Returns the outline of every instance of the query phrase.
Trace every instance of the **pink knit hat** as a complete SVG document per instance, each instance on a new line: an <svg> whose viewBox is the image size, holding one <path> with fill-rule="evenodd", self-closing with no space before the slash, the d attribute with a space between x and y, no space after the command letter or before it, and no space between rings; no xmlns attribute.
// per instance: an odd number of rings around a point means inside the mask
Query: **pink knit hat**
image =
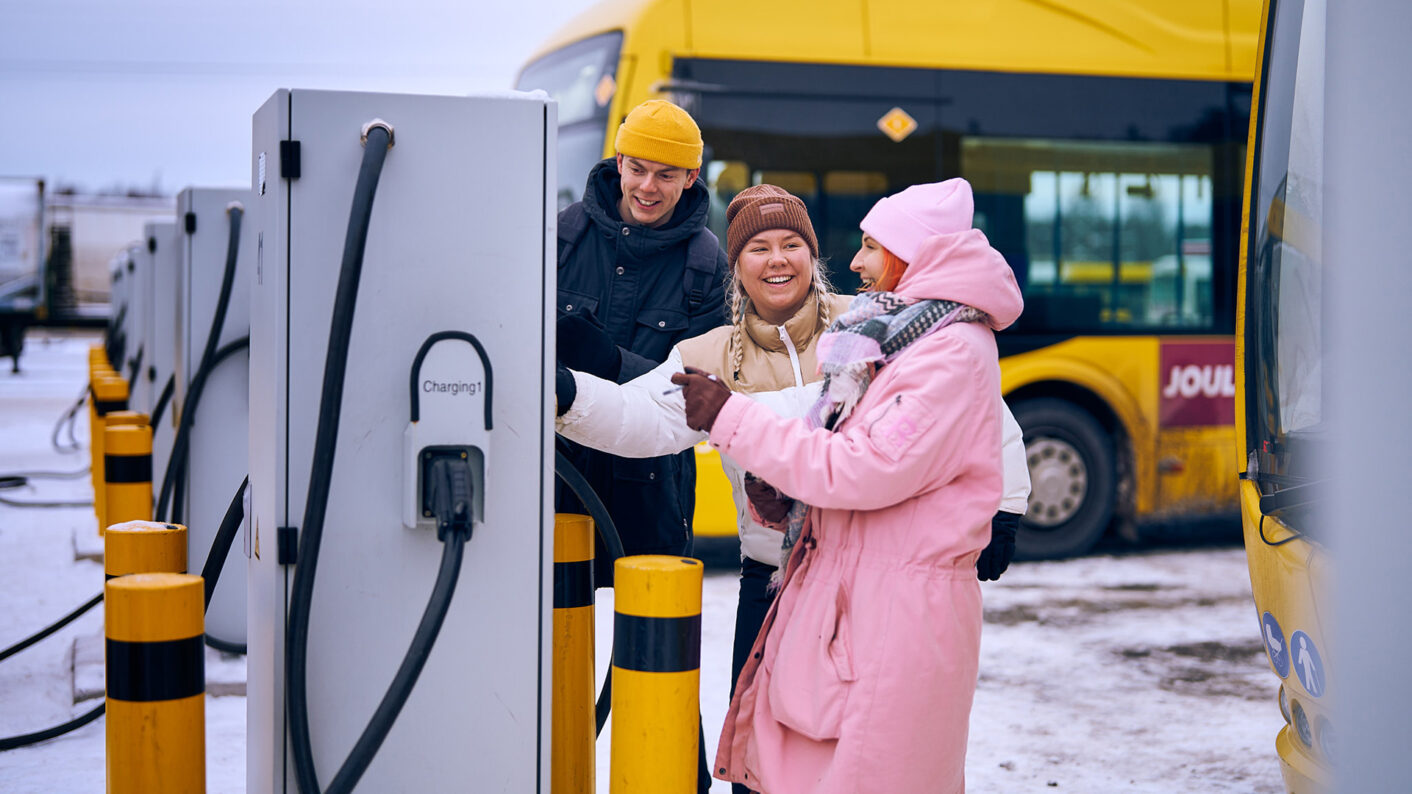
<svg viewBox="0 0 1412 794"><path fill-rule="evenodd" d="M914 185L896 194L880 199L860 223L860 228L905 263L913 262L924 240L935 235L957 233L972 228L974 208L971 186L964 178L954 178L942 182Z"/></svg>

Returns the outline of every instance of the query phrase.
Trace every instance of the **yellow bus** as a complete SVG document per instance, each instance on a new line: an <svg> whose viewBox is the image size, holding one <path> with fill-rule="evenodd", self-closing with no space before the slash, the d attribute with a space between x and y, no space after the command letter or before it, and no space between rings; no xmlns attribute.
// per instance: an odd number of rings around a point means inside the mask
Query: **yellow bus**
<svg viewBox="0 0 1412 794"><path fill-rule="evenodd" d="M1322 596L1332 584L1330 556L1316 527L1313 492L1322 486L1320 473L1329 439L1324 423L1322 222L1323 218L1324 0L1270 0L1264 16L1249 143L1250 158L1243 225L1247 235L1240 253L1240 296L1237 313L1237 454L1242 463L1239 496L1255 605L1267 658L1281 682L1276 699L1286 722L1274 741L1288 790L1300 793L1330 791L1336 741L1333 727L1328 622L1320 616Z"/></svg>
<svg viewBox="0 0 1412 794"><path fill-rule="evenodd" d="M629 109L648 98L666 97L688 109L701 127L708 151L702 175L713 194L712 230L724 235L724 208L737 191L762 181L781 185L805 200L838 289L857 289L847 265L860 243L859 221L877 199L912 184L962 176L974 185L976 222L1011 264L1025 293L1026 309L1018 325L999 335L1005 396L1024 431L1034 489L1018 541L1018 556L1038 559L1083 553L1111 527L1236 513L1233 398L1235 293L1242 178L1260 0L1045 0L831 0L773 4L732 0L616 0L595 5L555 33L518 76L517 88L548 90L559 102L559 195L561 206L579 198L592 162L611 153L614 130ZM695 527L698 537L735 537L735 511L713 452L702 448Z"/></svg>

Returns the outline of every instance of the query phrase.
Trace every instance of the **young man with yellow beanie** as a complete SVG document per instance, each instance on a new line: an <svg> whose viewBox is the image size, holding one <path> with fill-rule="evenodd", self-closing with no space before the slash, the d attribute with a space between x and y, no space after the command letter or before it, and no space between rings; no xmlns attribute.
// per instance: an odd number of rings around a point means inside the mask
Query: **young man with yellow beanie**
<svg viewBox="0 0 1412 794"><path fill-rule="evenodd" d="M634 108L622 122L615 140L616 156L597 163L590 172L583 199L562 210L558 218L558 354L561 376L555 379L558 401L565 409L574 402L575 383L564 366L623 384L659 366L678 341L695 337L726 322L723 298L727 264L716 237L706 227L710 195L698 179L704 150L700 130L687 112L666 100L650 100ZM628 554L690 554L695 496L695 450L643 459L619 458L557 437L556 446L585 477L607 508ZM595 576L598 586L612 586L612 566L606 548L597 542ZM556 486L556 511L587 512L561 482ZM704 792L711 784L702 750L699 786Z"/></svg>

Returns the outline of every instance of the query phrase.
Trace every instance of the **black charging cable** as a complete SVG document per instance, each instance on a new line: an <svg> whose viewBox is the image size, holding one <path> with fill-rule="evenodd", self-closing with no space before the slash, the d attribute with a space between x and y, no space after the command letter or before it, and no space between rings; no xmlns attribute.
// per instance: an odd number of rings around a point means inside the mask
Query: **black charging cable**
<svg viewBox="0 0 1412 794"><path fill-rule="evenodd" d="M382 167L392 142L392 130L377 120L364 128L364 153L355 188L330 325L309 488L306 500L286 633L286 689L289 735L298 787L305 794L320 792L310 738L307 683L308 636L312 597L331 481L353 321L371 211ZM328 792L351 792L377 753L415 685L449 611L471 527L473 487L468 461L450 457L434 461L427 473L439 538L444 546L441 564L431 595L404 659L368 724L331 781Z"/></svg>
<svg viewBox="0 0 1412 794"><path fill-rule="evenodd" d="M625 555L625 550L610 514L586 478L559 449L555 450L555 473L570 489L588 511L610 557L610 565ZM595 704L596 734L601 734L611 710L612 662L611 655L602 688Z"/></svg>
<svg viewBox="0 0 1412 794"><path fill-rule="evenodd" d="M206 381L219 362L237 350L248 346L248 336L219 347L219 340L222 334L234 284L244 209L237 201L227 207L229 230L226 256L220 289L211 325L197 369L182 400L182 414L159 492L154 518L181 524L180 496L172 497L183 489L189 446L189 433ZM169 499L174 499L171 512L167 511Z"/></svg>

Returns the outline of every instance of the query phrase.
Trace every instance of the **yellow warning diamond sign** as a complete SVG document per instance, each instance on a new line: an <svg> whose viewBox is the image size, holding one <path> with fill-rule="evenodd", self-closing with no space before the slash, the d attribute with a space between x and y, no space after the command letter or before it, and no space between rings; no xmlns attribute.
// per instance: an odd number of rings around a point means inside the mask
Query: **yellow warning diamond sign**
<svg viewBox="0 0 1412 794"><path fill-rule="evenodd" d="M877 127L894 142L900 142L917 129L918 125L915 119L900 107L894 107L881 117L877 122Z"/></svg>
<svg viewBox="0 0 1412 794"><path fill-rule="evenodd" d="M596 86L594 94L598 107L604 107L611 99L616 89L616 83L612 75L605 73Z"/></svg>

